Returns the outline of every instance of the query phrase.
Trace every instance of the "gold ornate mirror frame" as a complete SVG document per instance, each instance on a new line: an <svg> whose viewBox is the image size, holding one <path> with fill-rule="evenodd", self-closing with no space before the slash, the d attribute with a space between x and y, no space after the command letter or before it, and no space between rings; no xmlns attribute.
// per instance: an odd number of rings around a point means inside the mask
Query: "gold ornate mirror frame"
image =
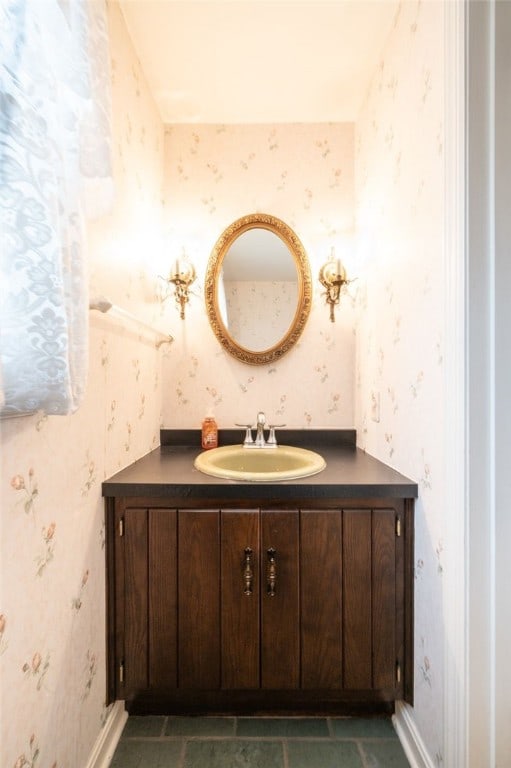
<svg viewBox="0 0 511 768"><path fill-rule="evenodd" d="M269 364L279 359L290 350L297 341L303 331L311 309L312 285L310 269L304 247L292 229L281 220L273 216L261 213L257 213L241 217L226 228L216 243L209 258L205 281L205 297L207 313L211 327L217 338L227 352L242 362L253 365ZM235 240L248 230L257 228L266 229L279 237L287 247L294 260L297 272L298 297L295 316L287 332L276 344L269 348L261 351L250 350L238 344L229 333L223 322L219 306L217 285L224 259Z"/></svg>

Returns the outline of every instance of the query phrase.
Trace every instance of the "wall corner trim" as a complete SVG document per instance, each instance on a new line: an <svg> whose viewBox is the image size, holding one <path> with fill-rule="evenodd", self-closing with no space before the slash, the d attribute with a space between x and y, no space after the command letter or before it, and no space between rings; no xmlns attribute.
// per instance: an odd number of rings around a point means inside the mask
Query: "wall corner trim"
<svg viewBox="0 0 511 768"><path fill-rule="evenodd" d="M415 724L411 714L412 708L403 702L397 700L395 709L395 713L392 717L393 724L406 756L410 764L411 768L435 768L435 764L430 757Z"/></svg>
<svg viewBox="0 0 511 768"><path fill-rule="evenodd" d="M467 540L469 520L467 510L467 415L468 409L467 362L468 331L466 322L467 312L467 236L466 201L467 179L466 152L466 58L467 54L466 17L468 6L463 0L444 4L445 97L444 108L444 145L445 179L444 198L445 220L444 238L445 328L444 404L449 417L445 422L444 442L445 454L445 473L444 504L449 511L444 524L444 545L449 554L449 565L444 574L444 638L443 744L438 747L445 766L466 766L468 672L467 657L469 644L468 625Z"/></svg>
<svg viewBox="0 0 511 768"><path fill-rule="evenodd" d="M112 759L128 716L124 706L124 702L118 700L113 705L110 711L104 726L100 732L84 768L108 768Z"/></svg>

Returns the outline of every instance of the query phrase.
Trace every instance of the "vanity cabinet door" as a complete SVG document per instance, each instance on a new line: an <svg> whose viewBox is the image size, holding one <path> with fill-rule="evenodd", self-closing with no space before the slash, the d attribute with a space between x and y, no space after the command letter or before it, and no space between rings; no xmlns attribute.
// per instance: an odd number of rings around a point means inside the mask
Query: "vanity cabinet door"
<svg viewBox="0 0 511 768"><path fill-rule="evenodd" d="M178 510L178 543L177 550L178 572L178 687L185 689L215 689L220 687L220 513L215 510Z"/></svg>
<svg viewBox="0 0 511 768"><path fill-rule="evenodd" d="M300 614L299 589L300 585L299 566L299 511L279 511L263 510L261 516L261 686L265 689L298 689L300 685Z"/></svg>
<svg viewBox="0 0 511 768"><path fill-rule="evenodd" d="M147 531L147 511L140 509L130 509L120 518L118 526L121 544L118 548L119 567L116 573L117 605L120 632L117 637L117 653L118 681L121 694L128 696L148 687L147 662L148 632L147 620L148 608Z"/></svg>
<svg viewBox="0 0 511 768"><path fill-rule="evenodd" d="M394 509L345 509L341 511L302 511L300 548L301 568L301 657L302 687L306 689L327 689L369 691L392 691L399 687L399 670L401 663L403 630L402 617L403 594L402 589L402 543L397 531L397 517Z"/></svg>
<svg viewBox="0 0 511 768"><path fill-rule="evenodd" d="M260 628L260 543L259 510L236 511L224 510L221 514L221 574L220 593L221 597L222 675L222 689L257 689L260 684L260 648L259 644Z"/></svg>
<svg viewBox="0 0 511 768"><path fill-rule="evenodd" d="M161 685L171 688L177 687L177 620L178 616L177 565L175 554L177 546L177 510L167 509L148 509L148 665L149 687L155 688Z"/></svg>
<svg viewBox="0 0 511 768"><path fill-rule="evenodd" d="M116 697L125 699L152 688L214 689L220 687L220 603L219 512L208 510L179 510L160 508L133 508L121 503L116 513L115 583L116 625L115 641L116 654Z"/></svg>
<svg viewBox="0 0 511 768"><path fill-rule="evenodd" d="M304 689L342 689L342 589L343 585L342 562L342 513L337 510L322 511L301 511L300 561L301 565L300 580L301 606L301 684Z"/></svg>
<svg viewBox="0 0 511 768"><path fill-rule="evenodd" d="M116 513L115 526L117 532L115 550L115 658L114 669L117 698L129 698L138 692L160 685L175 687L177 672L176 664L177 614L176 563L175 553L176 539L176 510L137 508L130 508L122 504Z"/></svg>
<svg viewBox="0 0 511 768"><path fill-rule="evenodd" d="M299 513L295 511L237 511L223 510L221 514L221 566L222 678L222 689L298 689L300 682L299 591Z"/></svg>
<svg viewBox="0 0 511 768"><path fill-rule="evenodd" d="M401 648L398 638L402 635L402 611L398 608L402 603L401 583L398 579L397 565L400 560L399 538L396 531L397 521L395 509L353 510L345 509L343 513L343 621L344 673L343 688L347 690L390 690L398 688Z"/></svg>

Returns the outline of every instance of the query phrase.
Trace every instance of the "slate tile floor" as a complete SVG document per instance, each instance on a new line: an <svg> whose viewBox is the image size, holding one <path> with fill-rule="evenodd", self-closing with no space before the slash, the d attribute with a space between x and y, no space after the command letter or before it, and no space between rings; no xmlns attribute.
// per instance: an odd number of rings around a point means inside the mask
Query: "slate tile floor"
<svg viewBox="0 0 511 768"><path fill-rule="evenodd" d="M127 722L109 768L410 768L389 718L243 717L218 717L130 716Z"/></svg>

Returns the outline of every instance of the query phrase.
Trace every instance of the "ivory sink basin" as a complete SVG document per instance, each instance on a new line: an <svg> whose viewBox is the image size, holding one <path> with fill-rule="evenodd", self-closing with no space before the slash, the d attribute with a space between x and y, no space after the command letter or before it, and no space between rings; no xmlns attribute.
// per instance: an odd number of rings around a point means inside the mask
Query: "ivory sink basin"
<svg viewBox="0 0 511 768"><path fill-rule="evenodd" d="M203 452L197 456L194 462L195 468L208 475L225 479L261 482L267 482L296 479L310 476L319 473L326 467L326 463L321 455L313 451L307 449L284 445L274 447L254 448L247 448L240 445L231 445L208 450Z"/></svg>

